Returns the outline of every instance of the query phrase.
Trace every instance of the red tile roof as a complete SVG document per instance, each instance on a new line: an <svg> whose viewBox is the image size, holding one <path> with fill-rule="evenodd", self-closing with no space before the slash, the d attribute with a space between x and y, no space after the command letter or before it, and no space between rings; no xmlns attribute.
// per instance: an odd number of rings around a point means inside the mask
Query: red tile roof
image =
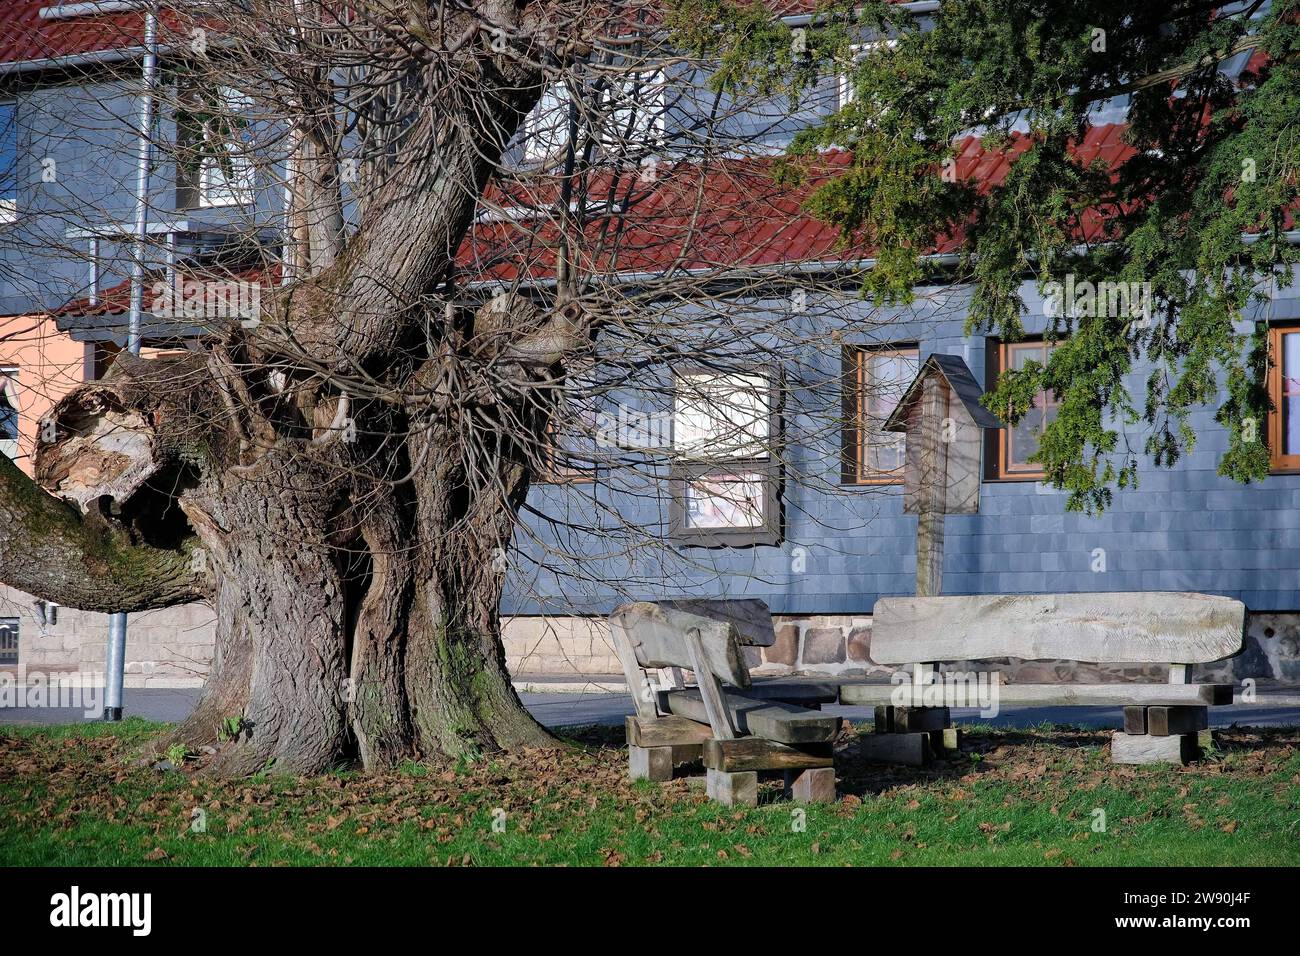
<svg viewBox="0 0 1300 956"><path fill-rule="evenodd" d="M664 168L648 183L631 176L628 212L619 216L590 212L585 241L577 244L578 268L593 275L661 274L671 269L711 272L792 264L825 264L871 257L868 245L844 243L837 228L809 216L802 206L810 191L841 173L851 161L849 153L837 149L817 158L801 188L784 188L773 178L773 158L731 159L707 167L686 163ZM477 224L458 252L459 281L536 282L554 278L559 232L553 208L555 183L533 180L490 189L487 205L499 215ZM984 190L1003 182L1014 156L1029 146L1021 136L1003 153L984 151L977 137L967 137L957 151L957 178L976 180ZM1107 125L1091 128L1077 151L1081 159L1119 165L1134 152L1122 139L1123 125ZM61 317L121 315L129 308L130 283L125 281L103 291L94 306L86 298L74 299L55 313ZM207 278L278 284L280 271L273 265L207 271ZM931 251L948 254L959 249L961 236L948 236ZM1084 234L1093 234L1103 221L1099 213L1085 217ZM145 311L151 311L153 276L145 285ZM595 196L612 185L610 178L591 184ZM508 209L515 218L500 217Z"/></svg>
<svg viewBox="0 0 1300 956"><path fill-rule="evenodd" d="M103 14L66 19L41 19L40 9L56 5L54 0L5 0L5 9L0 15L0 64L65 57L143 45L144 17L142 12Z"/></svg>
<svg viewBox="0 0 1300 956"><path fill-rule="evenodd" d="M43 19L38 15L42 8L58 6L59 0L0 0L0 64L58 58L142 46L143 40L144 12L92 14L73 18ZM816 6L816 0L757 0L782 17L810 13ZM646 0L644 11L654 11L658 4L657 0ZM908 0L890 0L901 4Z"/></svg>
<svg viewBox="0 0 1300 956"><path fill-rule="evenodd" d="M617 219L592 213L586 239L577 251L579 269L594 274L660 273L670 268L706 271L801 263L824 263L870 257L872 250L866 243L845 243L836 228L809 216L802 206L809 193L844 170L852 160L846 151L831 151L818 158L801 188L789 189L774 180L772 158L727 160L707 167L684 163L660 170L652 183L631 183L629 211ZM497 208L514 209L516 218L479 223L458 253L463 280L542 280L554 277L559 232L551 208L554 186L533 182L504 195L499 191L488 197ZM966 138L957 149L956 176L988 189L1004 181L1015 156L1028 148L1028 139L1019 136L1005 152L985 151L975 136ZM1122 124L1092 127L1076 151L1081 160L1118 166L1134 153L1122 139ZM1094 235L1103 218L1100 213L1085 216L1082 239ZM932 252L947 253L958 249L962 237L955 235L943 239ZM611 223L618 223L618 239L601 244ZM520 208L539 210L536 219L519 216ZM601 195L603 188L591 188L591 195Z"/></svg>
<svg viewBox="0 0 1300 956"><path fill-rule="evenodd" d="M188 284L194 282L212 283L233 282L256 283L266 290L280 283L280 268L278 264L270 264L237 268L223 268L211 266L205 268L183 267L178 270L181 278ZM100 290L97 303L91 304L89 297L81 297L68 302L53 313L56 318L88 317L121 315L127 313L130 307L131 280L125 279L110 287ZM143 311L147 314L153 310L155 302L154 290L160 282L166 281L164 273L154 272L146 277L143 293Z"/></svg>

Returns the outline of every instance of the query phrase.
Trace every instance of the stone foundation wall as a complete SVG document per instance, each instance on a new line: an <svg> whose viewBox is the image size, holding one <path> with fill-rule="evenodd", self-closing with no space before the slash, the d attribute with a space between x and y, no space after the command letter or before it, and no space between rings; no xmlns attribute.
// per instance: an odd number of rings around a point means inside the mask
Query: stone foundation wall
<svg viewBox="0 0 1300 956"><path fill-rule="evenodd" d="M213 652L215 614L208 606L198 603L130 615L128 627L125 684L129 687L173 687L200 686L205 680ZM108 615L58 607L51 622L48 606L44 623L34 598L0 585L0 618L19 619L19 658L26 671L103 673L108 630Z"/></svg>
<svg viewBox="0 0 1300 956"><path fill-rule="evenodd" d="M898 668L874 663L870 658L872 620L869 615L855 616L832 615L777 616L773 620L777 640L768 648L744 648L750 672L761 676L800 675L886 678ZM514 673L577 677L621 673L604 618L520 617L507 620L505 630L508 661ZM1247 678L1300 682L1300 612L1251 614L1243 652L1226 661L1192 667L1191 678L1196 681L1234 682ZM941 670L999 670L1008 682L1028 683L1134 681L1166 681L1167 665L1110 665L1063 661L1028 661L1006 658L997 660L947 663Z"/></svg>
<svg viewBox="0 0 1300 956"><path fill-rule="evenodd" d="M763 677L798 674L844 677L888 677L896 668L874 664L870 658L872 621L869 615L774 616L775 642L771 647L744 649L752 672ZM213 653L214 613L204 604L194 604L131 615L128 629L126 683L128 687L177 687L202 685ZM503 640L511 673L573 679L622 674L604 617L519 617L503 619ZM42 624L34 598L0 585L0 618L19 618L21 663L29 671L103 672L108 622L107 615L59 607L56 621ZM1234 682L1249 677L1300 683L1300 612L1251 614L1244 651L1230 660L1192 668L1192 680ZM1005 660L949 663L944 670L998 670L1011 682L1101 682L1115 680L1166 680L1168 667L1156 664L1141 666L1100 665L1066 661Z"/></svg>

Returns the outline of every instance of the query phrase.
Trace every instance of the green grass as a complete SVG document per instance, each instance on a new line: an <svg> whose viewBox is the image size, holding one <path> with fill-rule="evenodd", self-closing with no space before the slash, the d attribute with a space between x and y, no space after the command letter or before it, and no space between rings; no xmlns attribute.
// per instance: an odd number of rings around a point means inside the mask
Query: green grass
<svg viewBox="0 0 1300 956"><path fill-rule="evenodd" d="M836 804L801 807L779 800L777 783L766 784L759 808L723 808L681 779L666 785L627 782L621 728L576 730L571 749L498 756L471 763L413 763L381 776L344 772L307 780L271 775L238 782L213 781L189 770L157 771L130 760L162 727L130 719L121 724L47 728L0 727L0 865L420 865L639 864L862 865L1296 865L1300 858L1300 730L1235 730L1224 732L1218 753L1192 767L1123 768L1108 763L1105 732L1047 728L1019 732L971 728L960 756L921 770L860 763L851 737L841 745L838 762L842 797ZM206 833L190 830L195 807L206 815ZM1105 832L1095 831L1098 809L1105 812Z"/></svg>

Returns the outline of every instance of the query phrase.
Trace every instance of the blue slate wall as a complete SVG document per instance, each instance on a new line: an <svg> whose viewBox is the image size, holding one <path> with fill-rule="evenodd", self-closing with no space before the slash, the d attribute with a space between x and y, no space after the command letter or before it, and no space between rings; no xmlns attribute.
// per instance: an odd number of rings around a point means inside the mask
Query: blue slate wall
<svg viewBox="0 0 1300 956"><path fill-rule="evenodd" d="M601 471L595 484L535 487L528 503L547 517L529 516L519 536L503 611L518 614L603 613L628 597L659 598L683 594L761 597L778 614L869 613L877 597L914 593L916 517L903 514L900 486L839 486L838 439L800 418L811 414L834 415L838 405L839 350L829 335L837 320L810 300L813 313L827 324L822 378L810 373L805 356L789 397L791 433L813 437L787 451L787 465L804 478L784 483L785 542L775 547L731 549L635 546L635 562L625 552L643 537L666 531L666 482L638 468ZM1065 496L1037 482L982 482L980 514L947 518L944 589L949 594L1187 590L1239 597L1253 611L1300 610L1300 475L1275 475L1256 485L1241 485L1215 475L1227 437L1208 407L1191 416L1199 437L1195 449L1172 469L1158 469L1144 460L1138 489L1116 491L1112 508L1096 517L1064 512ZM969 289L935 292L943 302L877 315L879 326L856 342L917 342L922 353L960 354L980 381L984 375L985 338L963 336L962 322ZM1300 301L1293 286L1271 302L1271 320L1300 319ZM1034 291L1027 287L1027 332L1041 331L1046 321ZM601 527L604 533L556 529L553 522ZM1139 452L1147 433L1139 426L1125 429ZM1129 386L1140 397L1146 372L1138 366ZM1093 571L1095 548L1105 552L1105 571ZM862 315L871 308L865 303L850 303ZM545 554L544 542L565 555Z"/></svg>

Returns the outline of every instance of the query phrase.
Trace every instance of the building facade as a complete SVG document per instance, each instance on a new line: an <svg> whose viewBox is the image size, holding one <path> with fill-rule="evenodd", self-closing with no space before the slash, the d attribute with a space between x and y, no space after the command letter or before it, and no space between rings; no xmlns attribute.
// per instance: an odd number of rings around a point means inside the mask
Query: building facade
<svg viewBox="0 0 1300 956"><path fill-rule="evenodd" d="M698 306L702 319L734 307L808 324L823 344L786 369L757 368L745 379L704 382L738 397L768 436L789 436L769 458L736 452L736 467L711 475L691 457L690 444L710 441L708 416L686 401L662 409L668 447L625 470L596 463L532 488L503 605L507 654L513 671L579 680L619 671L602 619L621 600L710 596L762 598L776 615L777 643L750 662L763 672L884 673L870 658L871 612L876 598L914 592L916 519L902 511L902 446L879 428L920 363L933 353L960 357L986 390L1000 370L1045 355L1049 305L1032 282L1025 285L1027 340L1010 344L963 331L972 290L960 284L921 289L913 305L882 311L858 299L854 282L833 280L833 233L808 222L795 200L785 209L803 244L796 258L826 266L791 297L747 289L741 303L722 293ZM1240 598L1252 612L1246 652L1214 673L1300 681L1300 427L1292 434L1290 409L1300 398L1300 298L1294 285L1242 321L1268 323L1279 360L1273 383L1275 473L1257 485L1237 485L1215 471L1227 436L1209 408L1193 416L1197 446L1172 469L1143 468L1139 486L1121 491L1101 516L1066 513L1064 494L1045 485L1031 460L1035 430L1054 413L1050 394L1017 428L988 429L983 436L979 512L947 519L943 588L953 594L1193 590ZM59 19L42 0L17 0L0 17L0 165L0 383L0 449L24 463L45 412L70 386L99 376L124 342L124 303L137 142L132 134L141 20L133 13ZM254 167L188 171L160 160L150 178L159 276L178 261L218 257L225 243L274 231L283 193ZM93 672L102 669L106 617L52 606L0 588L0 666ZM183 685L201 682L212 652L212 609L196 606L132 616L127 685ZM796 112L778 106L734 113L730 135L776 152L799 127L849 94L834 76ZM564 99L552 92L525 125L514 159L530 163L552 152ZM1014 679L1091 678L1102 669L1062 662L1008 662ZM659 544L655 548L611 549L609 535L581 531L611 514ZM691 96L661 103L656 136L690 125ZM154 349L178 348L188 334L183 323L155 323L146 334ZM600 410L616 423L647 412L631 398ZM1092 149L1119 151L1119 126L1101 124ZM182 135L164 110L155 135L170 142ZM1144 432L1119 425L1140 455ZM912 3L923 26L934 5ZM1137 391L1147 370L1133 370Z"/></svg>

